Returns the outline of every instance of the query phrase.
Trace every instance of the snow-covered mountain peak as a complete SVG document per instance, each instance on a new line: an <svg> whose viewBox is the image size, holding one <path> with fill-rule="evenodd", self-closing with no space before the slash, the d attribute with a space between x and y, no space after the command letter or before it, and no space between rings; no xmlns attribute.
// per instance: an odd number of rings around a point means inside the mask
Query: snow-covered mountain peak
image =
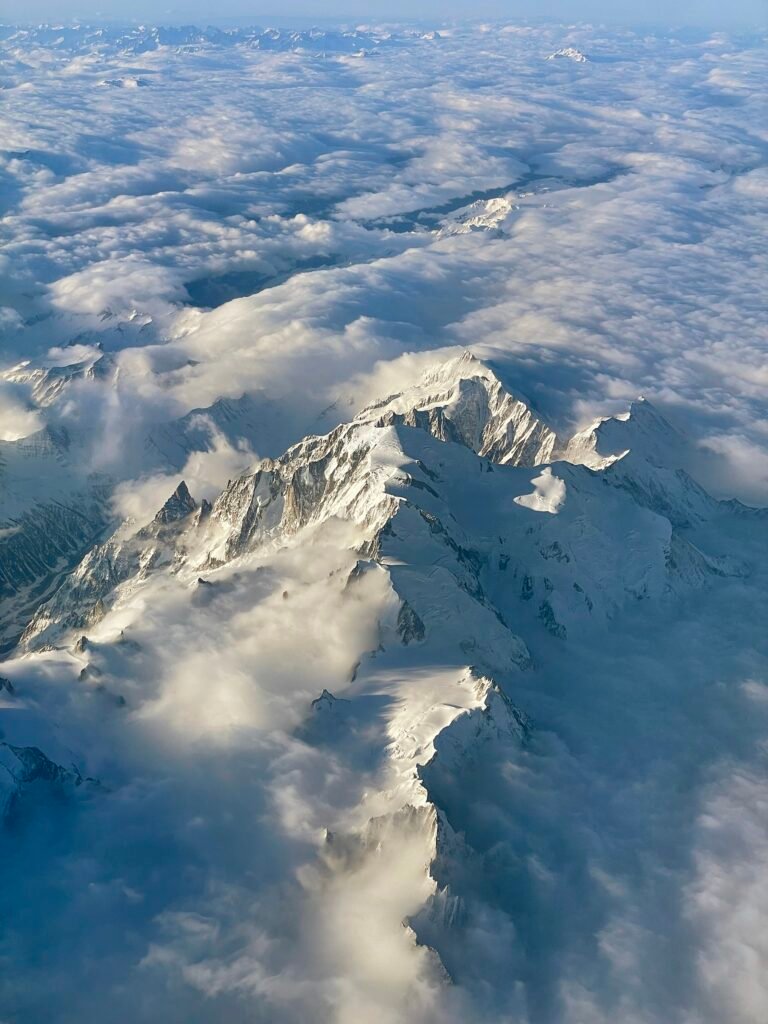
<svg viewBox="0 0 768 1024"><path fill-rule="evenodd" d="M627 412L601 419L574 435L563 449L562 458L573 463L586 465L594 470L604 471L607 482L631 491L639 503L666 516L677 527L708 517L717 505L716 501L701 488L684 468L694 461L692 447L688 439L675 428L650 401L642 397L632 402Z"/></svg>
<svg viewBox="0 0 768 1024"><path fill-rule="evenodd" d="M267 459L229 483L212 505L197 506L183 480L147 526L117 531L108 543L92 550L52 600L43 605L23 636L26 645L39 646L66 629L87 627L127 591L159 570L179 573L186 579L300 540L303 533L337 521L348 525L347 543L360 555L389 565L404 603L394 631L403 643L419 643L434 629L440 631L442 614L434 615L437 591L444 591L448 606L475 597L462 614L467 656L479 657L476 633L497 638L483 645L487 652L511 651L507 663L522 666L530 657L505 628L506 616L515 612L500 595L501 618L494 619L484 595L495 575L483 582L484 565L514 565L524 602L532 598L550 632L560 635L572 619L620 608L626 594L662 596L668 588L672 527L706 515L717 504L675 465L682 438L648 402L638 400L627 413L598 421L566 444L562 460L551 466L556 434L505 388L496 374L467 351L456 357L429 367L417 383L372 405L324 436L307 436L276 459ZM420 583L418 574L393 567L431 561L449 574L440 583L430 568ZM623 550L623 571L605 579L594 577L594 563L618 558ZM623 531L631 526L637 538L635 555L626 550ZM693 555L676 561L700 566L689 578L700 578L705 571ZM538 560L550 563L539 577ZM600 473L598 481L582 465ZM477 615L483 625L468 626Z"/></svg>
<svg viewBox="0 0 768 1024"><path fill-rule="evenodd" d="M547 60L556 60L563 59L570 60L577 63L586 63L590 60L585 54L576 48L572 47L564 47L554 52L548 56Z"/></svg>
<svg viewBox="0 0 768 1024"><path fill-rule="evenodd" d="M370 422L373 413L379 412L383 408L398 406L398 411L408 408L425 408L427 403L439 401L446 390L457 386L460 381L480 377L497 381L498 379L491 369L466 349L459 354L446 359L437 361L426 368L416 382L405 387L400 391L375 400L359 413L356 419Z"/></svg>
<svg viewBox="0 0 768 1024"><path fill-rule="evenodd" d="M501 232L505 222L517 208L511 197L505 196L500 196L489 199L478 200L449 214L445 219L438 233L438 237L445 237L453 235L464 234L480 230Z"/></svg>
<svg viewBox="0 0 768 1024"><path fill-rule="evenodd" d="M636 459L640 458L656 466L671 468L680 468L687 441L674 426L670 424L654 405L642 396L631 403L629 409L625 412L596 420L589 426L573 435L564 450L564 458L568 461L586 465L594 469L604 469L631 454Z"/></svg>
<svg viewBox="0 0 768 1024"><path fill-rule="evenodd" d="M73 382L84 380L105 381L117 374L117 366L112 356L104 354L95 349L87 358L73 363L62 365L35 366L29 361L24 361L0 373L0 379L15 384L24 384L29 388L32 399L37 406L44 408L54 405L65 393Z"/></svg>
<svg viewBox="0 0 768 1024"><path fill-rule="evenodd" d="M400 423L425 429L439 439L457 442L501 464L534 465L548 461L556 444L556 434L535 415L525 402L508 391L493 370L466 350L460 355L427 369L416 384L369 406L358 415L357 421L384 425Z"/></svg>

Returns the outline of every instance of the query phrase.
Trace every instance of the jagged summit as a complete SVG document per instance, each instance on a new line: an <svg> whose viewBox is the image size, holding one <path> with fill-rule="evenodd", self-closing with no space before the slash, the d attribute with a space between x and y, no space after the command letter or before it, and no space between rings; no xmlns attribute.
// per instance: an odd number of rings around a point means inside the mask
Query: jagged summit
<svg viewBox="0 0 768 1024"><path fill-rule="evenodd" d="M197 503L191 495L185 482L182 480L176 489L157 513L154 519L155 523L164 525L181 520L192 513L197 507Z"/></svg>
<svg viewBox="0 0 768 1024"><path fill-rule="evenodd" d="M524 401L510 393L491 369L467 350L462 354L428 369L416 384L369 406L358 415L357 421L388 425L400 423L425 429L439 439L461 443L479 454L501 464L536 465L549 460L556 445L556 433L535 415Z"/></svg>
<svg viewBox="0 0 768 1024"><path fill-rule="evenodd" d="M423 408L428 405L443 401L462 380L471 380L478 377L495 377L490 368L474 356L470 350L466 349L459 354L436 362L426 368L415 383L405 386L402 390L374 400L356 416L356 421L369 422L384 409L395 408L401 412L414 407Z"/></svg>
<svg viewBox="0 0 768 1024"><path fill-rule="evenodd" d="M710 565L674 535L674 529L705 518L718 506L678 465L685 440L647 400L637 400L626 413L598 421L559 448L555 433L504 387L495 372L468 352L428 368L416 383L373 404L326 435L305 437L277 459L268 459L228 484L216 500L198 507L183 480L147 527L119 534L92 550L29 624L22 642L35 648L67 629L83 629L104 616L124 586L131 586L158 572L189 573L191 579L270 546L283 546L306 530L341 521L356 530L359 558L434 561L448 571L448 594L457 583L465 594L484 595L494 576L483 582L482 564L514 565L523 599L535 605L539 619L555 635L563 635L569 620L599 609L605 615L621 605L625 594L663 596L677 574L694 581L705 577ZM398 619L398 635L419 644L429 630L437 586L430 570L430 581L409 597L406 586ZM510 661L522 666L529 656L504 628L490 646L511 651ZM487 641L510 612L505 603L500 620L490 621L480 629ZM488 606L484 597L464 612L468 622ZM594 574L606 560L621 566L611 577ZM506 476L493 471L493 465L520 475ZM628 548L623 537L630 528L635 539ZM551 563L540 576L537 558Z"/></svg>

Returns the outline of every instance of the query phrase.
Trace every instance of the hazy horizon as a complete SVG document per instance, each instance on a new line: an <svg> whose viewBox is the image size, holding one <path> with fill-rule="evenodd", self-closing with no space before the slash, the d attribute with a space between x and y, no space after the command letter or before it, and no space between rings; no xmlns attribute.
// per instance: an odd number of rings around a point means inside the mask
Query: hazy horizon
<svg viewBox="0 0 768 1024"><path fill-rule="evenodd" d="M48 19L64 22L83 19L131 22L141 20L155 23L202 22L213 24L306 21L363 21L371 19L422 21L427 20L520 18L541 20L603 21L607 23L712 26L744 26L768 23L768 0L738 0L726 6L711 0L684 0L671 4L656 0L641 4L622 4L619 13L609 0L549 0L545 5L530 0L481 0L471 3L465 0L442 3L437 0L422 0L415 4L404 0L358 5L342 0L330 4L316 0L285 0L277 14L273 4L261 6L242 0L231 0L215 5L208 0L189 0L161 7L150 0L139 0L130 4L123 0L82 0L76 3L63 3L56 0L9 0L0 12L0 22L28 23Z"/></svg>

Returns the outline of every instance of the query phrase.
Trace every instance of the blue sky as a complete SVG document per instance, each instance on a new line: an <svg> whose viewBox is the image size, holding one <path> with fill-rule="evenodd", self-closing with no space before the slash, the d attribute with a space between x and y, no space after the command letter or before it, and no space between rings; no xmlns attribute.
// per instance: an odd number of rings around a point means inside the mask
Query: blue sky
<svg viewBox="0 0 768 1024"><path fill-rule="evenodd" d="M219 21L228 17L258 22L275 18L363 18L371 16L434 18L459 16L600 19L633 23L661 22L666 23L715 24L768 23L768 0L732 0L727 5L718 0L626 0L618 4L613 0L483 0L321 0L260 0L222 0L218 4L208 0L57 0L7 0L2 6L1 20L27 21L42 18L65 20L70 18L147 19L157 22L185 20Z"/></svg>

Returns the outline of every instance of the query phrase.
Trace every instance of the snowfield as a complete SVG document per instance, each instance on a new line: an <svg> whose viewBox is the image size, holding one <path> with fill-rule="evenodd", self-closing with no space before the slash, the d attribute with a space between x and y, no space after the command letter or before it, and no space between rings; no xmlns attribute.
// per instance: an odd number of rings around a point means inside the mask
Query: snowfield
<svg viewBox="0 0 768 1024"><path fill-rule="evenodd" d="M768 1013L768 772L768 469L764 315L766 170L759 130L768 61L763 37L492 24L418 29L370 25L329 30L0 27L3 147L0 151L0 652L0 839L6 884L0 888L0 1019L26 1024L94 1021L273 1024L764 1024Z"/></svg>

